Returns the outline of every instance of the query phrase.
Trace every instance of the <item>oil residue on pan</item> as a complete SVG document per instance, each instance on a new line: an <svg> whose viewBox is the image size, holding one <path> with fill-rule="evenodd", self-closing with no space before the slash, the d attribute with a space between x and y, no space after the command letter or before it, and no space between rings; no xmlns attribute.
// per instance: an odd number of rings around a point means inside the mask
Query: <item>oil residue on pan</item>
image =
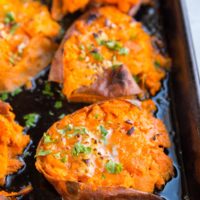
<svg viewBox="0 0 200 200"><path fill-rule="evenodd" d="M35 161L34 157L37 144L45 131L64 114L69 114L86 105L87 104L82 104L68 103L61 94L59 85L55 84L49 84L47 81L48 69L40 74L34 82L34 88L31 90L24 90L17 95L9 96L8 101L12 106L17 117L17 121L22 125L25 125L25 121L24 116L28 114L34 114L36 117L35 126L31 127L26 130L31 137L32 141L30 145L29 145L21 158L25 164L23 168L18 173L7 177L7 183L4 189L11 191L17 191L30 183L33 187L33 191L25 197L19 197L20 200L59 200L61 199L52 186L44 179L42 175L37 172L35 168ZM155 192L167 200L181 200L184 195L181 188L181 173L177 158L179 150L175 153L175 147L177 144L175 135L173 129L170 110L170 103L168 95L169 81L169 73L167 77L163 82L163 86L161 90L153 99L156 102L158 109L156 116L164 121L169 131L172 143L172 147L169 149L168 153L174 162L175 176L172 180L168 182L162 191L157 191ZM157 36L163 40L163 34L161 22L161 19L158 13L158 4L151 7L143 7L136 17L138 20L143 22L147 31ZM165 52L165 47L161 50Z"/></svg>

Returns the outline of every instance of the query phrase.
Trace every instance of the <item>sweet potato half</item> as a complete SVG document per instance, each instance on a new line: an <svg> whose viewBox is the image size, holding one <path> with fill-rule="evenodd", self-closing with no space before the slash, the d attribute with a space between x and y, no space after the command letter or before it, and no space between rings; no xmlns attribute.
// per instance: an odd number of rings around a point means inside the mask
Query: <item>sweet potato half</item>
<svg viewBox="0 0 200 200"><path fill-rule="evenodd" d="M38 2L31 0L24 1L22 0L1 0L0 3L0 92L8 91L12 91L21 86L25 84L29 81L50 63L53 56L57 48L57 44L53 40L58 34L60 30L60 26L54 21L52 19L47 7Z"/></svg>
<svg viewBox="0 0 200 200"><path fill-rule="evenodd" d="M63 16L68 13L72 13L80 9L81 9L85 8L88 4L93 6L106 5L115 5L122 11L128 13L128 11L131 15L135 14L138 9L142 3L146 3L152 0L122 0L124 1L118 0L53 0L52 5L52 11L51 9L52 17L57 20L63 19L62 18Z"/></svg>
<svg viewBox="0 0 200 200"><path fill-rule="evenodd" d="M13 173L18 171L23 165L23 163L19 160L17 156L21 154L29 142L30 140L29 136L23 134L23 128L18 124L14 121L15 117L15 115L10 111L11 109L10 105L1 101L0 102L0 125L1 129L0 134L0 164L1 162L0 171L0 186L4 185L6 176ZM1 195L1 190L0 193Z"/></svg>
<svg viewBox="0 0 200 200"><path fill-rule="evenodd" d="M166 72L164 68L170 66L170 59L160 54L158 50L154 48L152 39L149 34L144 31L141 23L137 22L127 15L121 12L114 7L103 7L91 10L74 23L71 28L67 31L62 43L56 54L52 64L49 79L63 84L63 92L70 101L81 101L92 102L117 97L131 97L134 95L148 92L153 95L158 92L161 86L161 81L165 76Z"/></svg>
<svg viewBox="0 0 200 200"><path fill-rule="evenodd" d="M65 200L75 200L92 199L96 200L105 199L133 199L139 200L162 199L152 194L155 188L161 189L168 180L173 176L173 164L171 159L165 154L164 149L170 147L170 141L165 127L161 120L155 118L151 111L154 105L151 101L147 101L140 104L133 102L118 99L98 103L82 109L65 117L52 125L42 138L38 146L36 156L36 167L55 188Z"/></svg>

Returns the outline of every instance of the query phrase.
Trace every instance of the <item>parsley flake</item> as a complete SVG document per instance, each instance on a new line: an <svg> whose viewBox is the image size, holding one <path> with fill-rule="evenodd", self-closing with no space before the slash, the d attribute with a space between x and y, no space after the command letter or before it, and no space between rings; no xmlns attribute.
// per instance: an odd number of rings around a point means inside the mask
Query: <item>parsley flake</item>
<svg viewBox="0 0 200 200"><path fill-rule="evenodd" d="M46 150L40 149L37 153L35 157L42 156L44 156L48 155L52 153L51 150Z"/></svg>
<svg viewBox="0 0 200 200"><path fill-rule="evenodd" d="M84 145L78 142L78 143L75 144L72 149L72 155L74 156L78 156L80 154L87 154L91 153L91 149L92 151L91 147L87 147Z"/></svg>
<svg viewBox="0 0 200 200"><path fill-rule="evenodd" d="M54 105L55 108L58 109L62 108L62 101L56 101Z"/></svg>
<svg viewBox="0 0 200 200"><path fill-rule="evenodd" d="M22 118L25 120L25 126L28 128L35 127L38 120L40 116L39 114L35 113L31 113L26 115Z"/></svg>
<svg viewBox="0 0 200 200"><path fill-rule="evenodd" d="M119 174L123 169L123 168L122 164L118 163L115 162L110 160L110 161L107 162L105 166L106 169L108 173L113 174Z"/></svg>

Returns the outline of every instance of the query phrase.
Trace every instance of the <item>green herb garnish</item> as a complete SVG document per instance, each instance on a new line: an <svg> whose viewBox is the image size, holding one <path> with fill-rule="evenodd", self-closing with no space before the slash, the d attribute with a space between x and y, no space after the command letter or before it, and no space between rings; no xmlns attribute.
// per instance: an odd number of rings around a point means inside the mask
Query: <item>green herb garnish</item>
<svg viewBox="0 0 200 200"><path fill-rule="evenodd" d="M6 101L7 100L9 96L8 93L4 92L6 93L2 93L0 96L0 98L2 101Z"/></svg>
<svg viewBox="0 0 200 200"><path fill-rule="evenodd" d="M117 51L121 49L122 47L122 46L119 42L112 40L104 42L105 46L111 50Z"/></svg>
<svg viewBox="0 0 200 200"><path fill-rule="evenodd" d="M100 125L99 128L102 136L102 140L105 142L106 141L106 137L108 133L108 131L106 130L104 126Z"/></svg>
<svg viewBox="0 0 200 200"><path fill-rule="evenodd" d="M104 58L103 57L100 53L96 52L91 52L91 53L93 57L96 61L101 61L99 62L103 61Z"/></svg>
<svg viewBox="0 0 200 200"><path fill-rule="evenodd" d="M63 129L59 129L57 130L59 134L60 132L61 135L66 134L66 132L73 130L73 125L71 124L67 124L65 128Z"/></svg>
<svg viewBox="0 0 200 200"><path fill-rule="evenodd" d="M51 137L48 133L45 132L43 136L44 145L45 144L54 142L53 141Z"/></svg>
<svg viewBox="0 0 200 200"><path fill-rule="evenodd" d="M65 114L61 114L58 118L59 119L63 119L65 116Z"/></svg>
<svg viewBox="0 0 200 200"><path fill-rule="evenodd" d="M103 179L107 179L106 178L105 174L102 174L101 178Z"/></svg>
<svg viewBox="0 0 200 200"><path fill-rule="evenodd" d="M61 153L59 152L55 154L54 155L54 156L56 159L60 159L61 157Z"/></svg>
<svg viewBox="0 0 200 200"><path fill-rule="evenodd" d="M11 32L9 33L13 35L16 31L18 29L19 25L20 24L16 23L14 24L13 24L9 32Z"/></svg>
<svg viewBox="0 0 200 200"><path fill-rule="evenodd" d="M8 12L7 14L6 12L6 15L4 19L4 22L7 24L14 22L15 20L14 14L12 12Z"/></svg>
<svg viewBox="0 0 200 200"><path fill-rule="evenodd" d="M87 154L91 153L91 147L87 147L82 144L78 142L78 143L75 144L72 149L72 155L74 156L78 156L80 154Z"/></svg>
<svg viewBox="0 0 200 200"><path fill-rule="evenodd" d="M122 55L127 55L129 53L129 49L127 48L122 48L119 50L119 54Z"/></svg>
<svg viewBox="0 0 200 200"><path fill-rule="evenodd" d="M49 82L46 82L45 85L44 90L42 92L43 94L51 97L55 94L51 91L51 86Z"/></svg>
<svg viewBox="0 0 200 200"><path fill-rule="evenodd" d="M17 95L22 92L22 89L21 88L17 88L16 90L11 93L11 97L12 95L13 97Z"/></svg>
<svg viewBox="0 0 200 200"><path fill-rule="evenodd" d="M61 159L62 164L63 163L66 163L67 159L66 155L64 155Z"/></svg>
<svg viewBox="0 0 200 200"><path fill-rule="evenodd" d="M25 126L29 128L34 127L36 126L36 122L37 122L39 118L39 114L35 113L31 113L29 114L28 114L23 117L25 121Z"/></svg>
<svg viewBox="0 0 200 200"><path fill-rule="evenodd" d="M106 169L108 173L113 174L119 174L123 169L123 168L122 164L118 163L115 162L110 160L110 161L107 162L105 166Z"/></svg>
<svg viewBox="0 0 200 200"><path fill-rule="evenodd" d="M48 155L52 153L51 150L46 150L40 149L36 155L34 156L36 157L40 156L44 156Z"/></svg>
<svg viewBox="0 0 200 200"><path fill-rule="evenodd" d="M55 108L58 109L62 108L62 102L60 101L56 101L54 105Z"/></svg>
<svg viewBox="0 0 200 200"><path fill-rule="evenodd" d="M156 62L155 60L154 65L156 68L160 68L161 66L161 65L157 60Z"/></svg>

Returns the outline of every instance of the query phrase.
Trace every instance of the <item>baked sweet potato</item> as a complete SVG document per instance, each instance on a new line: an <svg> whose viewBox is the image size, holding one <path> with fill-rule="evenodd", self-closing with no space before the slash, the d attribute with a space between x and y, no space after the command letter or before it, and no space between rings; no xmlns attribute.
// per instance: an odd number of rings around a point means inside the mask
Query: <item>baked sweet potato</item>
<svg viewBox="0 0 200 200"><path fill-rule="evenodd" d="M63 92L70 101L81 101L92 102L108 98L125 96L130 97L136 94L142 93L141 90L148 91L153 95L161 88L161 81L165 76L165 72L164 67L169 67L170 63L170 59L161 55L153 46L151 37L143 29L141 23L135 21L129 16L112 7L101 7L101 8L91 10L74 23L71 28L67 31L62 43L56 54L52 64L49 79L63 84Z"/></svg>
<svg viewBox="0 0 200 200"><path fill-rule="evenodd" d="M117 99L98 103L84 108L76 112L65 117L51 126L49 130L45 133L37 148L36 158L36 167L55 188L65 200L75 199L74 200L92 199L96 200L103 199L135 199L139 200L152 199L159 199L161 198L151 194L155 188L161 189L164 185L173 175L173 164L171 159L165 154L164 149L170 147L170 141L165 127L161 120L155 118L151 111L156 106L149 100L140 104L124 100Z"/></svg>
<svg viewBox="0 0 200 200"><path fill-rule="evenodd" d="M10 105L1 101L0 102L0 125L1 129L0 134L0 161L1 165L0 170L0 186L4 185L6 176L13 173L18 171L23 165L23 163L19 160L17 156L21 154L29 142L30 140L29 136L23 134L23 128L18 124L14 121L15 117L15 115L10 111L11 109Z"/></svg>
<svg viewBox="0 0 200 200"><path fill-rule="evenodd" d="M50 63L53 56L57 48L57 44L53 40L58 34L60 30L60 26L56 22L52 20L49 12L46 6L43 5L38 2L30 0L25 1L21 0L1 0L0 3L0 92L8 91L12 91L16 89L16 88L25 84L29 81Z"/></svg>
<svg viewBox="0 0 200 200"><path fill-rule="evenodd" d="M72 13L87 6L88 4L96 6L101 5L109 4L110 5L115 5L122 11L128 13L128 11L131 15L135 14L138 9L142 3L145 3L151 1L149 0L122 0L124 1L118 0L53 0L52 4L52 8L51 13L52 11L52 17L57 20L63 19L62 18L63 16L68 13Z"/></svg>

